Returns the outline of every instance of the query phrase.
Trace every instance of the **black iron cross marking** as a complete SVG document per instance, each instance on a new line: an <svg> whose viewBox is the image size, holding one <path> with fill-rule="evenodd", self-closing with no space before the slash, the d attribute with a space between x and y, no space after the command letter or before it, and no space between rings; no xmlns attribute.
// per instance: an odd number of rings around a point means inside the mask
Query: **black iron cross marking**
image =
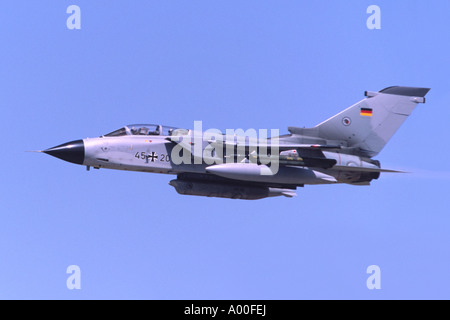
<svg viewBox="0 0 450 320"><path fill-rule="evenodd" d="M155 162L155 161L158 157L158 155L154 152L150 153L152 154L147 155L147 158L151 160L151 162Z"/></svg>

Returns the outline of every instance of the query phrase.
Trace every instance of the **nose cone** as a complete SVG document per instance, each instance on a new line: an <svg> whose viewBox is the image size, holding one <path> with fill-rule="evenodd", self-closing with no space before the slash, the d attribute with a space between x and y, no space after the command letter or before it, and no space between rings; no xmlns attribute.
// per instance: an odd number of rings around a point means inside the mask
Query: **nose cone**
<svg viewBox="0 0 450 320"><path fill-rule="evenodd" d="M45 153L60 159L73 163L82 165L84 161L85 155L85 149L83 140L78 140L70 142L42 151Z"/></svg>

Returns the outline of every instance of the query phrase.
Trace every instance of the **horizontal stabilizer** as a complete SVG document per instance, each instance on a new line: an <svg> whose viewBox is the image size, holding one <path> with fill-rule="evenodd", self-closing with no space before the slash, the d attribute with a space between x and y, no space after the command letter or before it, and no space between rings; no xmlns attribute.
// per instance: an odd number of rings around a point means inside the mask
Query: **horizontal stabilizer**
<svg viewBox="0 0 450 320"><path fill-rule="evenodd" d="M358 167L350 166L334 166L332 169L344 171L361 172L374 172L397 173L406 173L408 172L392 170L388 169L376 168Z"/></svg>

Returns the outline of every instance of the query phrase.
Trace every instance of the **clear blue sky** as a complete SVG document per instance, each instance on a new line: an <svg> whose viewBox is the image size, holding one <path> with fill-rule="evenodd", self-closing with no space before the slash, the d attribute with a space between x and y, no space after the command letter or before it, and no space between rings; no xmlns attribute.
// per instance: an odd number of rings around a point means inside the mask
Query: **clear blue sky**
<svg viewBox="0 0 450 320"><path fill-rule="evenodd" d="M321 298L392 299L399 298L450 298L450 214L448 158L450 46L449 1L259 1L88 1L84 0L38 1L2 1L0 13L0 103L3 128L0 195L0 298L87 299L101 298L176 299L288 299ZM256 201L239 201L180 196L168 184L172 176L104 170L90 170L44 155L24 151L48 148L75 139L98 136L129 123L157 123L192 128L194 120L202 120L205 128L276 128L285 133L288 126L313 126L361 99L365 90L376 91L392 85L431 87L426 104L420 106L378 157L384 166L414 172L402 175L384 175L369 188L341 185L304 187L296 199L273 198ZM366 288L366 268L371 265L380 265L382 290L372 292ZM373 3L381 7L381 30L368 30L366 8ZM66 29L67 9L72 3L81 7L81 30ZM70 291L66 287L68 265L80 266L82 289Z"/></svg>

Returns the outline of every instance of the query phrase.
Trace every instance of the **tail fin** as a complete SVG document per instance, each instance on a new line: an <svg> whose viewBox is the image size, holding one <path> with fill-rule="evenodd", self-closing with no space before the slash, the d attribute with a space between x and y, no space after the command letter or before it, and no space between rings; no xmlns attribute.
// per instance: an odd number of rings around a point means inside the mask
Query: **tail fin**
<svg viewBox="0 0 450 320"><path fill-rule="evenodd" d="M317 125L314 129L318 130L319 136L324 139L346 141L348 146L361 149L361 151L371 157L377 155L416 107L418 103L425 103L425 96L430 89L426 88L402 87L397 86L384 89L378 92L365 92L367 98L359 102L329 119Z"/></svg>

